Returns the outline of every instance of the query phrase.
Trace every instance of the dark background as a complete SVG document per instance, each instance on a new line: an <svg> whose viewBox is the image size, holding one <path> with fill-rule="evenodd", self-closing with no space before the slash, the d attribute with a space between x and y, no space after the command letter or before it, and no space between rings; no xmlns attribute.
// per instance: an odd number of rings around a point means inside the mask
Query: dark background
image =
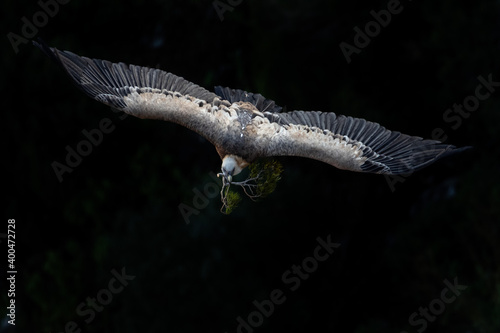
<svg viewBox="0 0 500 333"><path fill-rule="evenodd" d="M258 92L290 110L322 110L364 118L405 133L430 138L434 129L441 128L454 146L472 145L475 149L446 159L404 179L391 179L392 188L384 176L346 172L316 161L297 158L280 158L285 170L274 194L256 204L246 197L229 217L220 213L220 199L216 196L187 223L177 207L183 203L193 207L194 189L213 188L210 172L218 172L221 162L212 145L195 134L174 124L128 117L122 120L106 106L85 97L45 55L29 44L20 44L17 54L6 36L10 31L22 37L23 15L30 21L41 8L37 1L2 1L1 97L4 212L0 232L7 233L7 219L16 218L16 327L19 332L62 332L71 320L84 332L237 332L238 317L246 318L275 288L283 291L286 299L254 332L423 332L498 332L500 328L500 260L499 233L500 201L499 148L500 94L496 91L455 128L443 119L444 112L475 93L479 75L500 82L500 4L496 1L401 1L403 8L348 64L338 44L353 43L356 25L362 29L373 18L369 11L387 9L388 1L234 1L233 11L225 11L222 22L210 1L68 1L34 33L52 46L86 56L162 68L210 89L216 84ZM60 183L51 165L55 161L64 163L67 145L74 148L85 138L81 131L96 129L103 118L110 118L114 128ZM292 292L281 275L313 254L319 237L326 239L328 235L341 246ZM114 270L135 276L88 324L75 308L88 298L105 295ZM468 287L425 326L409 324L409 316L432 303L438 310L445 279L454 282ZM6 264L7 248L3 238L1 261ZM2 310L9 299L2 290Z"/></svg>

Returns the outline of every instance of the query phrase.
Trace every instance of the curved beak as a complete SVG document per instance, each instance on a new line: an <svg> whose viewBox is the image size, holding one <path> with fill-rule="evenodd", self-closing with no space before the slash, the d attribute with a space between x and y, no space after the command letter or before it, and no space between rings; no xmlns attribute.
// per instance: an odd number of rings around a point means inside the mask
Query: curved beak
<svg viewBox="0 0 500 333"><path fill-rule="evenodd" d="M230 184L232 181L232 177L234 170L230 171L227 171L223 170L224 176L228 182Z"/></svg>

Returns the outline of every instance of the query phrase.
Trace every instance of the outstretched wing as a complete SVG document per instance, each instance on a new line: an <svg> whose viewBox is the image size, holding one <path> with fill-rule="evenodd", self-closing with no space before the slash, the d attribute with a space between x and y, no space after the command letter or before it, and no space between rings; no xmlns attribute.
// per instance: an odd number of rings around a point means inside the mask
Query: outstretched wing
<svg viewBox="0 0 500 333"><path fill-rule="evenodd" d="M411 136L388 130L378 124L364 120L335 114L315 111L310 112L298 111L284 113L265 113L266 118L272 123L280 125L270 137L263 154L267 156L281 156L285 155L306 157L322 161L345 170L385 174L407 174L424 167L451 153L460 151L469 147L457 149L454 145L449 145L433 140L425 140L419 137ZM261 132L270 132L269 126L263 125Z"/></svg>
<svg viewBox="0 0 500 333"><path fill-rule="evenodd" d="M69 51L62 51L49 47L41 41L33 43L40 48L50 57L63 67L75 84L93 99L140 118L155 119L175 122L188 128L200 134L216 145L223 140L222 135L232 117L229 102L221 100L217 95L176 75L161 70L120 63L112 63L106 60L92 59L81 57Z"/></svg>
<svg viewBox="0 0 500 333"><path fill-rule="evenodd" d="M259 111L264 112L271 112L273 113L282 112L282 108L276 105L274 101L266 98L260 94L256 94L237 89L233 89L226 87L219 86L215 86L215 92L219 97L232 103L239 102L248 102L254 105Z"/></svg>
<svg viewBox="0 0 500 333"><path fill-rule="evenodd" d="M226 151L241 155L250 161L259 156L298 156L316 159L346 170L391 174L407 174L425 166L444 156L467 148L458 149L454 146L390 131L375 123L344 116L337 116L333 113L295 111L281 114L281 108L261 95L227 88L216 87L217 95L176 75L155 69L82 57L67 51L60 51L44 44L34 43L64 68L77 86L94 99L139 118L156 119L178 123L200 134L214 144L220 153ZM260 113L251 113L250 118L253 126L240 126L241 120L249 113L231 105L235 102L250 102Z"/></svg>

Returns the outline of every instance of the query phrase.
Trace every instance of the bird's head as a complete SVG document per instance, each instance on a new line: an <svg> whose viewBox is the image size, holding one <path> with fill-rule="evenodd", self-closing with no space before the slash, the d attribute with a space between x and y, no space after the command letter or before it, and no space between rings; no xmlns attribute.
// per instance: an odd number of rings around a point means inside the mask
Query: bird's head
<svg viewBox="0 0 500 333"><path fill-rule="evenodd" d="M238 156L234 155L226 155L223 159L221 169L222 172L217 175L222 176L224 180L231 184L232 181L232 177L240 173L249 163L242 158Z"/></svg>

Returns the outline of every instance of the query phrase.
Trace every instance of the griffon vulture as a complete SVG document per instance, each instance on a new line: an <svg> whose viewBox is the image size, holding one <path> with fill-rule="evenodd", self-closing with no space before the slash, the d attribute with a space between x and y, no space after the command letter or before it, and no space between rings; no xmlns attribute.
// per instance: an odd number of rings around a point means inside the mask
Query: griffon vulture
<svg viewBox="0 0 500 333"><path fill-rule="evenodd" d="M213 93L176 75L157 69L82 57L68 51L62 51L49 47L41 42L33 42L63 68L78 87L94 99L133 116L146 119L155 119L173 122L189 128L205 138L214 145L222 160L221 173L224 183L231 184L232 177L258 158L274 156L298 156L318 160L344 170L392 175L407 174L424 167L445 156L463 149L433 140L428 140L388 130L376 123L331 112L311 111L299 111L285 112L271 100L265 98L261 95L218 86Z"/></svg>

